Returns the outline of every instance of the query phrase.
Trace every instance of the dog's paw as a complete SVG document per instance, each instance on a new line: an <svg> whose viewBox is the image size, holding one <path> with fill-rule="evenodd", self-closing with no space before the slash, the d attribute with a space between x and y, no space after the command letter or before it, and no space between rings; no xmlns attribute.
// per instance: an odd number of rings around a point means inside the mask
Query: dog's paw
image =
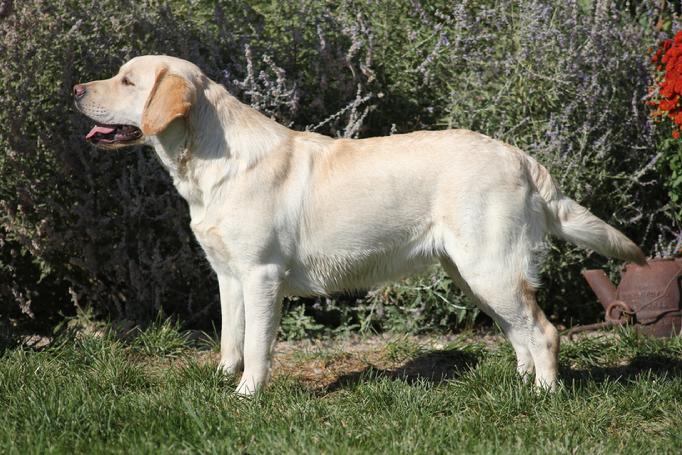
<svg viewBox="0 0 682 455"><path fill-rule="evenodd" d="M245 371L240 380L235 392L238 396L245 397L250 397L262 391L268 382L269 376L269 372L259 372L262 374L251 374L247 371Z"/></svg>
<svg viewBox="0 0 682 455"><path fill-rule="evenodd" d="M251 383L250 385L247 381L241 380L239 386L235 390L236 395L242 398L248 398L254 396L258 392L258 388Z"/></svg>
<svg viewBox="0 0 682 455"><path fill-rule="evenodd" d="M536 377L534 384L534 389L536 393L540 394L551 393L555 393L557 390L557 380L548 381L544 381Z"/></svg>
<svg viewBox="0 0 682 455"><path fill-rule="evenodd" d="M229 375L234 375L238 373L242 368L242 360L221 359L221 360L218 366L218 371L224 374Z"/></svg>

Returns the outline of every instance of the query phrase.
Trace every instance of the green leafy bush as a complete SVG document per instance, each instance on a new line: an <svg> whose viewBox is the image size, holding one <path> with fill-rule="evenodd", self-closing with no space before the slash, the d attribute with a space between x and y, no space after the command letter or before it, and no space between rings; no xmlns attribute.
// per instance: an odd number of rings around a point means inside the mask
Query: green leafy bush
<svg viewBox="0 0 682 455"><path fill-rule="evenodd" d="M82 141L85 119L72 107L71 86L79 81L98 79L115 72L119 65L136 54L165 52L182 55L208 67L217 67L217 54L200 43L207 41L198 27L153 2L75 1L54 2L38 0L16 4L12 13L0 22L0 53L4 56L0 68L0 174L2 253L0 296L5 303L0 310L2 317L20 317L21 313L33 315L39 320L49 320L60 312L71 313L76 306L93 306L99 310L134 319L150 318L163 307L168 311L205 317L207 308L214 311L215 287L197 246L187 229L188 218L184 202L174 193L168 179L148 151L136 150L113 154L96 151Z"/></svg>
<svg viewBox="0 0 682 455"><path fill-rule="evenodd" d="M75 82L110 77L124 61L138 54L167 53L191 60L242 100L291 127L351 138L450 126L472 128L522 147L548 166L567 193L628 234L649 252L670 252L681 227L665 187L670 176L654 173L660 138L641 101L648 81L646 53L659 34L647 18L660 15L656 5L644 1L630 12L611 8L607 2L481 0L468 2L401 0L393 2L253 1L125 1L26 0L0 21L0 297L0 318L49 322L80 307L93 307L98 314L149 322L160 312L178 316L189 325L210 327L217 315L217 288L214 275L190 232L186 207L149 150L140 149L111 153L93 150L81 138L88 122L72 108L70 91ZM466 324L475 316L441 271L356 298L320 299L312 302L292 301L283 325L295 336L346 328L422 330ZM540 298L548 312L559 321L595 319L599 308L578 273L584 266L603 266L606 261L571 247L551 243L542 260L546 286Z"/></svg>

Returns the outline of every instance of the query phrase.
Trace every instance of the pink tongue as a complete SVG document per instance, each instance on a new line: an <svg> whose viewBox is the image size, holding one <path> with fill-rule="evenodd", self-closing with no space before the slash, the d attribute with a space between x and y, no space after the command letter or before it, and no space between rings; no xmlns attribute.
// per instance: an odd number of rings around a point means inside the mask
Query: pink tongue
<svg viewBox="0 0 682 455"><path fill-rule="evenodd" d="M116 130L112 127L100 126L94 126L86 136L85 139L89 139L95 135L99 133L104 134L109 134Z"/></svg>

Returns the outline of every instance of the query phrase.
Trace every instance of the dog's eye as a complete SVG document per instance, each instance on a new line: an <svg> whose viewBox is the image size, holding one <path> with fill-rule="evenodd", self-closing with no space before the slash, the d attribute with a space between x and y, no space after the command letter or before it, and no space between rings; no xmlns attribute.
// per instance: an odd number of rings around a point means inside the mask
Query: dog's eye
<svg viewBox="0 0 682 455"><path fill-rule="evenodd" d="M122 79L122 83L127 86L132 86L134 85L129 79L127 76L124 76Z"/></svg>

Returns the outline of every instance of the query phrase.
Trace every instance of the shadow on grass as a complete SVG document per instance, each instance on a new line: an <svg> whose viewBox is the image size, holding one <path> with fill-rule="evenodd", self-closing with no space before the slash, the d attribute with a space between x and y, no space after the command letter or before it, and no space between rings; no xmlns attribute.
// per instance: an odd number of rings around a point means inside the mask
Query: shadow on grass
<svg viewBox="0 0 682 455"><path fill-rule="evenodd" d="M2 357L7 351L11 351L21 345L20 344L16 339L10 338L4 338L0 336L0 357Z"/></svg>
<svg viewBox="0 0 682 455"><path fill-rule="evenodd" d="M319 391L320 396L342 389L352 388L363 382L371 382L386 378L401 380L409 384L422 383L437 385L449 380L456 379L477 366L485 354L478 354L455 349L443 351L432 351L416 357L400 367L393 369L383 369L370 365L359 371L343 374L330 384ZM585 368L577 368L561 367L560 378L567 383L573 382L578 388L585 388L592 384L600 384L607 381L622 382L636 379L642 374L650 374L653 378L674 377L682 377L682 360L664 355L637 355L625 365L609 366L596 366Z"/></svg>
<svg viewBox="0 0 682 455"><path fill-rule="evenodd" d="M341 375L336 380L320 391L322 395L341 389L355 387L358 383L386 378L402 380L409 384L424 382L434 385L440 384L445 381L455 379L478 365L482 355L455 349L448 350L427 352L412 359L400 367L392 369L383 369L370 365L362 370Z"/></svg>
<svg viewBox="0 0 682 455"><path fill-rule="evenodd" d="M0 356L2 356L8 351L15 349L21 345L20 335L18 334L0 321Z"/></svg>
<svg viewBox="0 0 682 455"><path fill-rule="evenodd" d="M561 376L565 382L573 382L580 387L585 386L589 383L602 383L608 380L617 381L630 380L635 379L642 374L648 373L657 377L682 377L682 360L664 355L657 355L637 355L625 365L609 366L595 366L587 368L570 368L564 367L561 371Z"/></svg>

